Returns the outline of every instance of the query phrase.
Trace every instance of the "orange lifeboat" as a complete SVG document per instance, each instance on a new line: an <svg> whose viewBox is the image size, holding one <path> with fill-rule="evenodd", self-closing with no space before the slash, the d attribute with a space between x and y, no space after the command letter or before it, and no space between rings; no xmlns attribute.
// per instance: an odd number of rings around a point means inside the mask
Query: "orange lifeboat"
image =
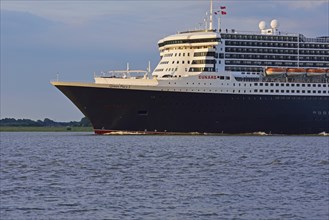
<svg viewBox="0 0 329 220"><path fill-rule="evenodd" d="M307 76L320 76L326 74L326 70L324 69L307 69Z"/></svg>
<svg viewBox="0 0 329 220"><path fill-rule="evenodd" d="M326 75L329 79L329 69L327 69L326 71Z"/></svg>
<svg viewBox="0 0 329 220"><path fill-rule="evenodd" d="M279 68L268 67L265 71L267 76L271 76L282 75L286 73L286 69L284 68Z"/></svg>
<svg viewBox="0 0 329 220"><path fill-rule="evenodd" d="M287 71L287 75L290 76L298 76L306 74L306 70L303 68L289 68Z"/></svg>

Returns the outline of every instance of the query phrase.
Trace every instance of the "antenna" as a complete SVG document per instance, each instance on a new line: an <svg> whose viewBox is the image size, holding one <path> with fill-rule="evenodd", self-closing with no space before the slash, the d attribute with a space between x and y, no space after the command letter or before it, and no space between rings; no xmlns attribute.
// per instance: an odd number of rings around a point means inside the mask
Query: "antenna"
<svg viewBox="0 0 329 220"><path fill-rule="evenodd" d="M149 60L148 64L148 68L147 69L148 73L151 73L151 62Z"/></svg>
<svg viewBox="0 0 329 220"><path fill-rule="evenodd" d="M151 72L151 61L148 61L148 64L147 71L145 71L145 73L143 77L143 79L149 79L149 75Z"/></svg>
<svg viewBox="0 0 329 220"><path fill-rule="evenodd" d="M211 0L210 3L210 15L209 19L210 17L209 22L209 29L212 30L213 28L213 0Z"/></svg>
<svg viewBox="0 0 329 220"><path fill-rule="evenodd" d="M226 8L226 6L220 6L219 10L213 13L216 15L218 15L218 32L221 32L221 17L222 15L226 15L227 13L228 12L224 11Z"/></svg>
<svg viewBox="0 0 329 220"><path fill-rule="evenodd" d="M127 77L129 78L130 76L130 72L129 74L130 68L128 61L127 64L127 69L125 74L124 72L124 78L128 78Z"/></svg>

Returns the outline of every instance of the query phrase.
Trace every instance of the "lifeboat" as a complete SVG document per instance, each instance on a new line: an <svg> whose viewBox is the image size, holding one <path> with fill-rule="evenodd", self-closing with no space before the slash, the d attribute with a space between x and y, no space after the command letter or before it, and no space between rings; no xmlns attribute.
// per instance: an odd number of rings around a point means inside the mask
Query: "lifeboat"
<svg viewBox="0 0 329 220"><path fill-rule="evenodd" d="M306 70L303 68L291 68L287 69L287 75L290 76L298 76L306 74Z"/></svg>
<svg viewBox="0 0 329 220"><path fill-rule="evenodd" d="M307 69L306 73L308 77L309 76L320 76L326 74L326 70L324 69Z"/></svg>
<svg viewBox="0 0 329 220"><path fill-rule="evenodd" d="M326 77L328 77L329 79L329 69L327 69L326 72Z"/></svg>
<svg viewBox="0 0 329 220"><path fill-rule="evenodd" d="M269 67L268 69L267 67L265 71L267 76L273 76L286 74L286 69L284 68L277 68Z"/></svg>

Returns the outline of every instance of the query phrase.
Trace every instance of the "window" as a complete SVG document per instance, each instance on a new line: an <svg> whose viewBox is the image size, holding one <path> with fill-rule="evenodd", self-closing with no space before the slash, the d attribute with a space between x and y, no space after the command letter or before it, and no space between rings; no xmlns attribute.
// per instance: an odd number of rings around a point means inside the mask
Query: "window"
<svg viewBox="0 0 329 220"><path fill-rule="evenodd" d="M194 55L194 57L206 56L213 57L215 56L215 52L195 52Z"/></svg>

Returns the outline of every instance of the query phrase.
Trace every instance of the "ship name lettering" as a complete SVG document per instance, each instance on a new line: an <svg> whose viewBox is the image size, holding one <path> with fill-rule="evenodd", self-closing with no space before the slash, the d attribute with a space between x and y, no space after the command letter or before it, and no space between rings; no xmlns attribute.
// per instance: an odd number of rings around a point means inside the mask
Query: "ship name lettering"
<svg viewBox="0 0 329 220"><path fill-rule="evenodd" d="M131 86L121 85L112 85L109 87L116 88L129 89L130 87Z"/></svg>
<svg viewBox="0 0 329 220"><path fill-rule="evenodd" d="M217 79L217 76L213 75L201 75L200 74L199 79Z"/></svg>

